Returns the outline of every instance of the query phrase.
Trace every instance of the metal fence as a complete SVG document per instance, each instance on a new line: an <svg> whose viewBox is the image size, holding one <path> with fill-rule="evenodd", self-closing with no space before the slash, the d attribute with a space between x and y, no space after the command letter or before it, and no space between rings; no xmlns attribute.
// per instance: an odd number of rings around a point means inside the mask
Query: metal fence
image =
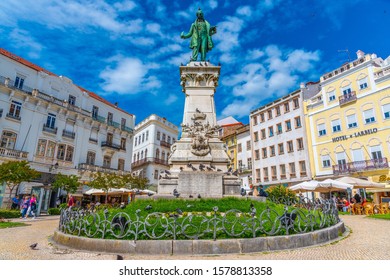
<svg viewBox="0 0 390 280"><path fill-rule="evenodd" d="M293 207L284 205L284 210L279 212L268 207L259 213L252 206L247 213L233 208L223 213L218 211L218 207L214 207L210 212L201 212L183 213L179 208L170 213L156 212L142 215L142 210L138 209L132 216L125 212L92 209L88 210L80 210L62 209L60 217L59 230L64 233L92 238L137 240L152 239L157 240L166 239L170 240L185 239L189 240L206 239L239 238L252 238L262 236L286 235L310 232L331 226L339 222L338 213L334 203L330 200L324 201L320 203L301 200Z"/></svg>

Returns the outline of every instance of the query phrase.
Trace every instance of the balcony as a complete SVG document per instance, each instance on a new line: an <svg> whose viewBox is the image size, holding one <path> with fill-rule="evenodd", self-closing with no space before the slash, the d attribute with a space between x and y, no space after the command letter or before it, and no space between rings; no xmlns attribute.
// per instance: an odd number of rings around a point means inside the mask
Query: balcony
<svg viewBox="0 0 390 280"><path fill-rule="evenodd" d="M0 157L14 158L21 159L27 159L28 153L28 152L21 151L12 149L4 148L5 147L0 147Z"/></svg>
<svg viewBox="0 0 390 280"><path fill-rule="evenodd" d="M129 127L122 125L121 126L121 130L131 133L133 133L133 129Z"/></svg>
<svg viewBox="0 0 390 280"><path fill-rule="evenodd" d="M130 174L130 171L124 171L117 169L99 166L91 164L85 163L81 163L78 165L78 169L81 171L101 172L104 173L114 173L118 175L123 175Z"/></svg>
<svg viewBox="0 0 390 280"><path fill-rule="evenodd" d="M339 105L342 106L348 104L357 100L356 92L354 91L350 92L352 93L344 94L344 95L339 97Z"/></svg>
<svg viewBox="0 0 390 280"><path fill-rule="evenodd" d="M290 178L296 178L296 173L291 173L290 176Z"/></svg>
<svg viewBox="0 0 390 280"><path fill-rule="evenodd" d="M67 138L74 139L75 139L75 132L68 131L64 129L62 133L62 136Z"/></svg>
<svg viewBox="0 0 390 280"><path fill-rule="evenodd" d="M244 174L253 172L252 171L252 169L248 167L247 167L244 165L240 166L239 165L238 172L240 174Z"/></svg>
<svg viewBox="0 0 390 280"><path fill-rule="evenodd" d="M171 147L171 144L165 141L161 140L160 143L161 146L169 148Z"/></svg>
<svg viewBox="0 0 390 280"><path fill-rule="evenodd" d="M101 143L101 147L104 148L108 148L116 151L121 149L121 146L117 144L115 144L109 141L104 141Z"/></svg>
<svg viewBox="0 0 390 280"><path fill-rule="evenodd" d="M143 165L148 163L150 162L146 159L148 158L144 158L144 159L139 160L132 163L131 166L133 170L135 168Z"/></svg>
<svg viewBox="0 0 390 280"><path fill-rule="evenodd" d="M156 158L150 157L146 158L145 158L132 163L132 169L142 166L149 163L161 164L162 165L169 166L168 161L163 159Z"/></svg>
<svg viewBox="0 0 390 280"><path fill-rule="evenodd" d="M6 116L6 118L14 120L21 121L21 117L19 115L15 115L10 113L7 113Z"/></svg>
<svg viewBox="0 0 390 280"><path fill-rule="evenodd" d="M381 169L386 169L389 167L387 158L378 158L380 159L375 159L360 161L350 162L345 164L335 165L332 166L334 175L346 174L365 171Z"/></svg>
<svg viewBox="0 0 390 280"><path fill-rule="evenodd" d="M91 142L97 144L98 142L98 140L90 137L89 140Z"/></svg>
<svg viewBox="0 0 390 280"><path fill-rule="evenodd" d="M46 132L53 134L57 134L57 127L50 127L45 124L43 126L43 131Z"/></svg>
<svg viewBox="0 0 390 280"><path fill-rule="evenodd" d="M98 115L92 115L93 120L95 120L101 123L106 123L106 118L103 117Z"/></svg>

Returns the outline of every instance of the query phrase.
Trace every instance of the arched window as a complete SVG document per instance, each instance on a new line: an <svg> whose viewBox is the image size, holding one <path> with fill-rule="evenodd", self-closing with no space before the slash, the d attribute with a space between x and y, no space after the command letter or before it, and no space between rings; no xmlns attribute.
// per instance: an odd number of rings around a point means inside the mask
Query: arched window
<svg viewBox="0 0 390 280"><path fill-rule="evenodd" d="M138 151L137 156L137 161L139 161L140 157L140 153Z"/></svg>
<svg viewBox="0 0 390 280"><path fill-rule="evenodd" d="M160 153L159 149L156 149L156 156L155 154L156 159L159 159L160 157Z"/></svg>
<svg viewBox="0 0 390 280"><path fill-rule="evenodd" d="M136 155L134 153L133 162L133 163L136 162Z"/></svg>
<svg viewBox="0 0 390 280"><path fill-rule="evenodd" d="M165 151L162 151L162 154L161 159L164 160L165 160Z"/></svg>
<svg viewBox="0 0 390 280"><path fill-rule="evenodd" d="M145 150L145 158L147 158L147 154L148 150L146 148Z"/></svg>
<svg viewBox="0 0 390 280"><path fill-rule="evenodd" d="M171 141L171 137L169 135L167 138L167 141L170 145Z"/></svg>
<svg viewBox="0 0 390 280"><path fill-rule="evenodd" d="M9 149L14 149L15 147L17 135L16 133L9 131L3 131L1 140L0 147L6 148Z"/></svg>
<svg viewBox="0 0 390 280"><path fill-rule="evenodd" d="M141 159L145 158L144 157L144 153L145 152L141 151Z"/></svg>

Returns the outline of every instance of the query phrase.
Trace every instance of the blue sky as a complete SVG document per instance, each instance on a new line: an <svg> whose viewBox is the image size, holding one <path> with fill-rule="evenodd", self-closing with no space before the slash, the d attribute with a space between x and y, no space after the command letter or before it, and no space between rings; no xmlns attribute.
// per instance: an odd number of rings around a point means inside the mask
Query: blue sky
<svg viewBox="0 0 390 280"><path fill-rule="evenodd" d="M321 75L338 67L348 60L348 53L339 51L348 49L350 58L355 60L357 49L385 58L390 55L389 46L390 6L388 0L283 0L229 1L207 0L203 1L165 0L152 1L76 0L51 1L47 0L1 0L0 5L0 43L2 47L24 58L57 74L71 78L74 83L103 96L111 102L118 102L121 108L136 115L137 123L152 113L165 117L177 125L181 124L184 105L184 96L181 90L179 76L179 66L188 62L190 57L189 40L179 38L182 31L188 32L191 24L195 19L197 10L200 6L211 25L217 25L217 33L213 37L215 48L207 54L212 64L222 64L220 82L215 97L218 119L230 115L247 124L250 111L298 88L301 82L317 81Z"/></svg>

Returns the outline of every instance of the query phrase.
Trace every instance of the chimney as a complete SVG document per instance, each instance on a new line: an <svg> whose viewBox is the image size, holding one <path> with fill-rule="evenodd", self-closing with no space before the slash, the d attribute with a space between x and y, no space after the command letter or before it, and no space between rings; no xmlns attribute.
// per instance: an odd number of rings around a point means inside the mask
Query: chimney
<svg viewBox="0 0 390 280"><path fill-rule="evenodd" d="M357 58L359 59L364 57L365 53L363 51L359 50L355 53L357 54Z"/></svg>
<svg viewBox="0 0 390 280"><path fill-rule="evenodd" d="M300 85L300 89L305 89L305 83L301 82Z"/></svg>

